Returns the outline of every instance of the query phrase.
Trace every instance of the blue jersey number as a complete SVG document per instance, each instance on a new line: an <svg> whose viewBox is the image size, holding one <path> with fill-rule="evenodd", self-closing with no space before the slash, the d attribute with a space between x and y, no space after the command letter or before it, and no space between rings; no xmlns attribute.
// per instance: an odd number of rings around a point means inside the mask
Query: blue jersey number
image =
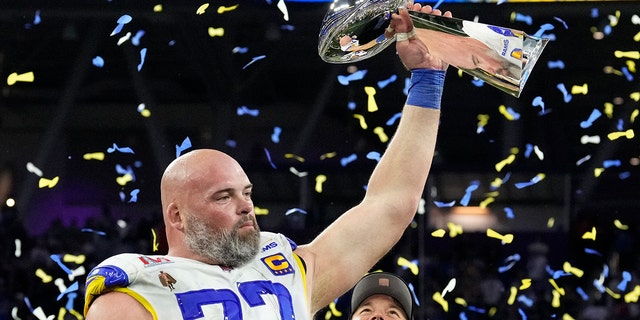
<svg viewBox="0 0 640 320"><path fill-rule="evenodd" d="M224 312L224 319L235 320L243 320L242 310L239 297L232 291L228 289L204 289L175 294L183 316L184 320L194 320L204 317L202 305L221 304ZM274 295L278 301L281 319L295 319L294 315L291 295L285 286L279 283L264 280L254 281L239 283L238 288L244 301L251 307L266 305L262 296L266 294Z"/></svg>

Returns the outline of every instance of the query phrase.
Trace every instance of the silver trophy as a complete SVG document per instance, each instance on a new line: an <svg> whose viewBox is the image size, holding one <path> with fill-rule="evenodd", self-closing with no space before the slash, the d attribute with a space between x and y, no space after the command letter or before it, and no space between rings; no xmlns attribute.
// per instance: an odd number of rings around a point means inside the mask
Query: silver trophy
<svg viewBox="0 0 640 320"><path fill-rule="evenodd" d="M428 14L416 11L409 11L418 38L427 45L432 55L497 88L514 96L519 97L532 69L549 40L529 35L522 31L465 20ZM373 57L394 42L394 38L385 38L384 32L391 19L391 14L399 8L407 8L407 0L334 0L324 18L319 35L318 53L325 62L340 64L349 63Z"/></svg>

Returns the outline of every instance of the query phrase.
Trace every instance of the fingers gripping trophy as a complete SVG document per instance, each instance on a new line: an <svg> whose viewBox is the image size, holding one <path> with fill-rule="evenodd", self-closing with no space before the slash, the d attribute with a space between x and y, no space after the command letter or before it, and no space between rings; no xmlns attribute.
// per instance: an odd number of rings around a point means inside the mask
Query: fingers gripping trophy
<svg viewBox="0 0 640 320"><path fill-rule="evenodd" d="M431 10L422 10L420 5L411 5L405 0L334 0L324 18L319 35L319 54L324 61L339 64L350 63L375 56L396 40L401 41L415 36L425 43L432 55L493 86L518 98L536 62L549 40L528 35L523 31L460 19L445 15L432 14ZM409 33L395 33L389 26L391 15L399 8L408 8L414 27Z"/></svg>

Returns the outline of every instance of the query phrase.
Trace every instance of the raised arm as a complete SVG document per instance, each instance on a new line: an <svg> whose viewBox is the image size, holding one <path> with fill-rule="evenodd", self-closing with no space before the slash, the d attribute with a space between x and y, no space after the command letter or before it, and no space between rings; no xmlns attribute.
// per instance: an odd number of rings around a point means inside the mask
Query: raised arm
<svg viewBox="0 0 640 320"><path fill-rule="evenodd" d="M307 280L312 312L315 312L346 292L387 253L400 238L415 214L421 198L434 153L440 112L440 101L447 64L431 56L425 44L412 34L413 25L407 11L401 9L398 14L394 14L386 36L397 36L396 50L406 68L412 71L412 85L399 124L393 137L371 176L365 196L362 202L342 215L309 244L299 247L296 251L305 261L308 267ZM412 10L432 11L430 7L413 6Z"/></svg>

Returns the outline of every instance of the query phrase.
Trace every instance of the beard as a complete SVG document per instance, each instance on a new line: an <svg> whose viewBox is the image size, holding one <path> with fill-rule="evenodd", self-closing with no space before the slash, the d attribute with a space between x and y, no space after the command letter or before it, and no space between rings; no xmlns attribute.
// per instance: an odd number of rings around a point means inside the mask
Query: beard
<svg viewBox="0 0 640 320"><path fill-rule="evenodd" d="M240 221L231 229L218 229L207 225L205 221L189 213L186 218L187 227L185 231L185 243L188 248L197 254L208 259L210 262L227 267L236 268L242 266L250 261L258 254L260 245L260 231L255 218L248 216ZM253 220L255 229L244 235L239 235L238 229L248 220Z"/></svg>

